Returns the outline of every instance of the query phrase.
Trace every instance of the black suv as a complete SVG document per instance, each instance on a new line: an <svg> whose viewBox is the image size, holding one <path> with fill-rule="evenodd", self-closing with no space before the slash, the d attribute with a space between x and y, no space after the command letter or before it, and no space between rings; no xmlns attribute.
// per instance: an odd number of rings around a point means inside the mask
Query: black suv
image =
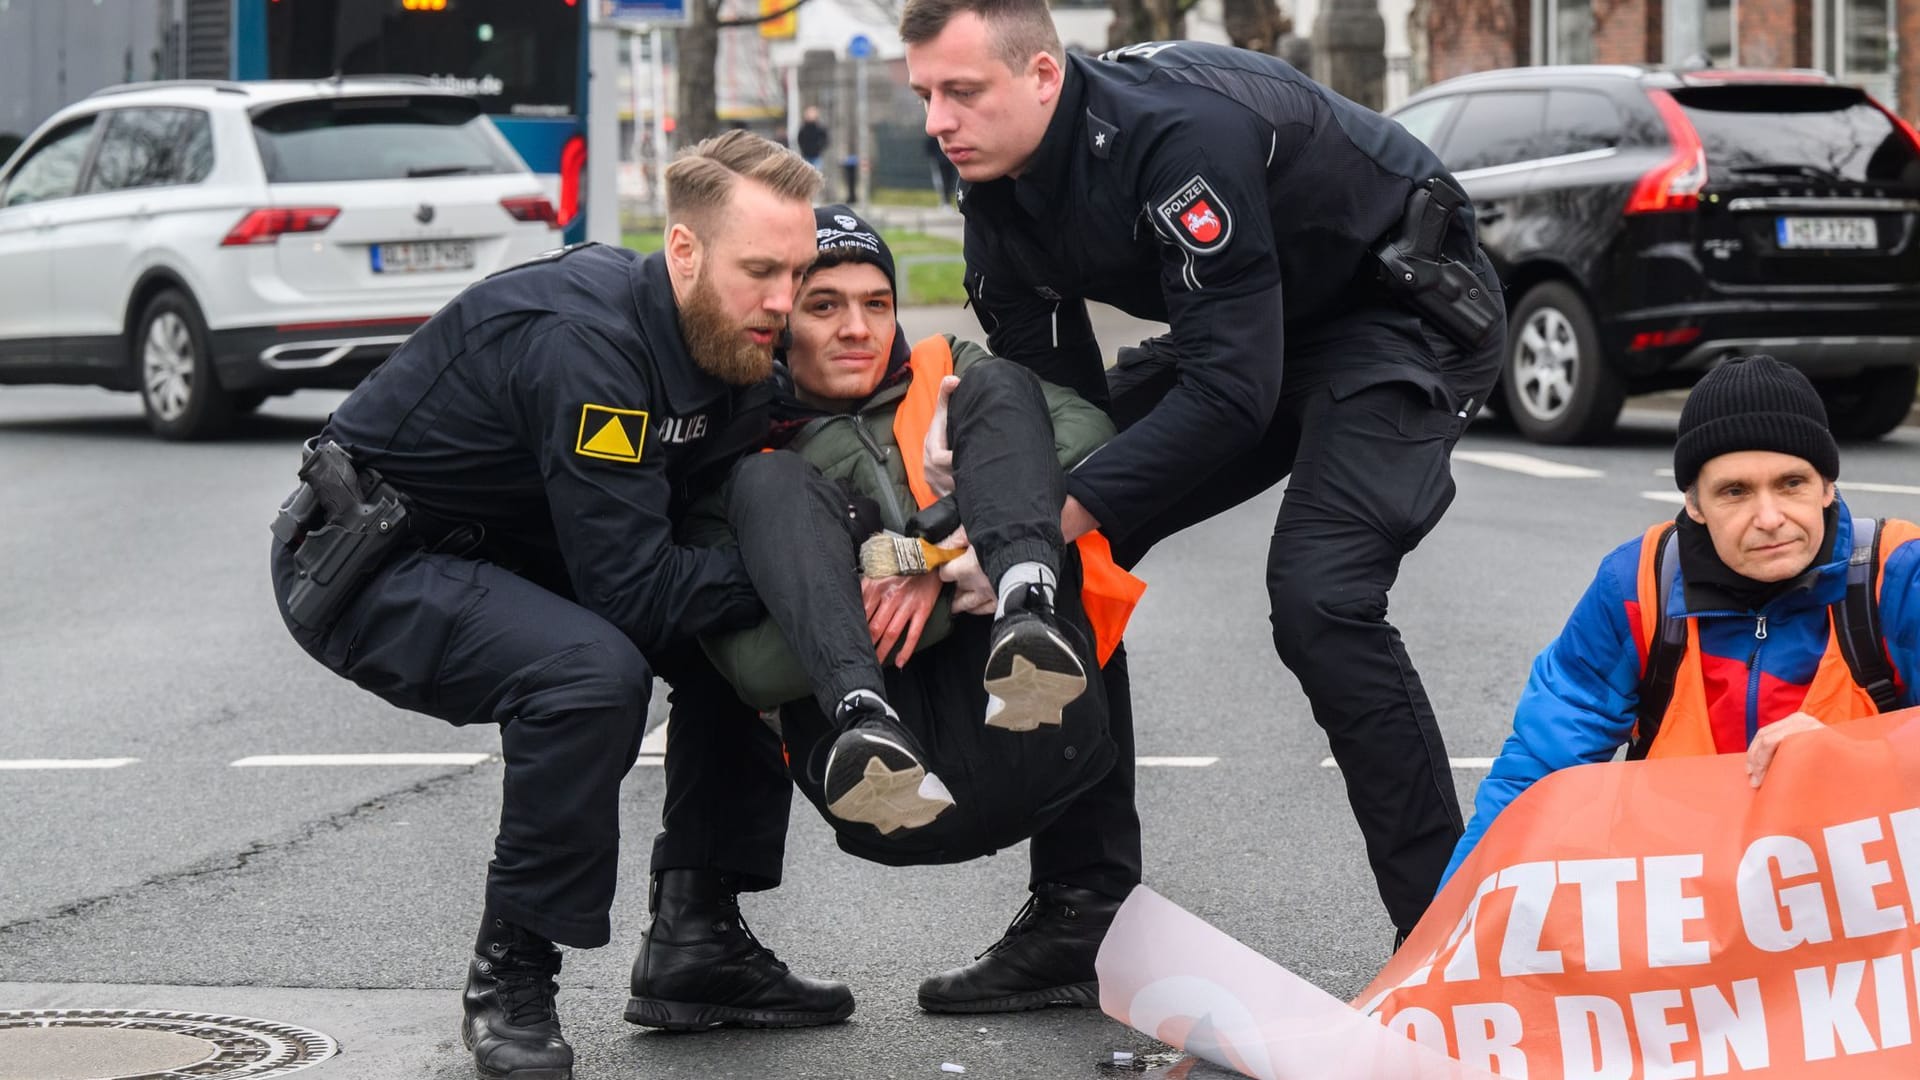
<svg viewBox="0 0 1920 1080"><path fill-rule="evenodd" d="M1825 398L1836 435L1874 439L1898 426L1913 404L1920 367L1920 134L1861 91L1812 71L1670 70L1611 66L1513 68L1455 78L1422 91L1392 115L1435 150L1474 199L1483 243L1507 286L1511 338L1501 377L1503 410L1528 438L1549 443L1587 442L1612 430L1626 394L1689 386L1719 359L1747 352L1768 352L1806 372Z"/></svg>

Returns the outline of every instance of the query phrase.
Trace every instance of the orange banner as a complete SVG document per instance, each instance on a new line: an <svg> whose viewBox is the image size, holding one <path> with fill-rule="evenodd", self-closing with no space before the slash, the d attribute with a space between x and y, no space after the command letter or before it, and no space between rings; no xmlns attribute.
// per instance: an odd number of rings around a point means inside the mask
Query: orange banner
<svg viewBox="0 0 1920 1080"><path fill-rule="evenodd" d="M1749 788L1741 755L1584 766L1554 773L1510 804L1440 896L1407 943L1354 1004L1387 1028L1477 1068L1531 1080L1677 1080L1696 1077L1912 1078L1920 1069L1920 708L1794 736L1783 744L1760 791Z"/></svg>

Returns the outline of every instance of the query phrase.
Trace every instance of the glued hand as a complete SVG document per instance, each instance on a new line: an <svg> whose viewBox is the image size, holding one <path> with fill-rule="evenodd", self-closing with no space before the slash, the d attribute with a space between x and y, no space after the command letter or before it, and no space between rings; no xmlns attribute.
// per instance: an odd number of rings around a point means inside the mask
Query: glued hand
<svg viewBox="0 0 1920 1080"><path fill-rule="evenodd" d="M1806 712L1797 712L1761 728L1749 748L1746 758L1750 787L1760 787L1781 743L1792 736L1824 727L1824 723Z"/></svg>

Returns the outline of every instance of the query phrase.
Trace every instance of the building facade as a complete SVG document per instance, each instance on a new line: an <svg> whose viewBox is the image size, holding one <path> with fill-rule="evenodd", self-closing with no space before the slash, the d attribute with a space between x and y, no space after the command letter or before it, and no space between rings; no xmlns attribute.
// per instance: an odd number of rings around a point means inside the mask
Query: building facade
<svg viewBox="0 0 1920 1080"><path fill-rule="evenodd" d="M1920 0L1418 0L1408 21L1415 56L1426 55L1426 82L1497 67L1569 63L1646 63L1680 65L1705 56L1716 66L1818 68L1861 87L1911 121L1920 118Z"/></svg>

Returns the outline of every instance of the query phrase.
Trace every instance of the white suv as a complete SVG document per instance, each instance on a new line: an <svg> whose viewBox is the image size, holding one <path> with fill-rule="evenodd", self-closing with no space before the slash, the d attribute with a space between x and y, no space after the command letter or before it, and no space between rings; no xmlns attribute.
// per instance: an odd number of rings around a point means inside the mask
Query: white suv
<svg viewBox="0 0 1920 1080"><path fill-rule="evenodd" d="M539 182L473 101L418 82L386 78L313 82L153 83L106 89L52 116L0 169L0 383L73 382L141 392L152 430L168 438L210 437L269 396L307 387L350 388L466 284L556 245L559 225Z"/></svg>

